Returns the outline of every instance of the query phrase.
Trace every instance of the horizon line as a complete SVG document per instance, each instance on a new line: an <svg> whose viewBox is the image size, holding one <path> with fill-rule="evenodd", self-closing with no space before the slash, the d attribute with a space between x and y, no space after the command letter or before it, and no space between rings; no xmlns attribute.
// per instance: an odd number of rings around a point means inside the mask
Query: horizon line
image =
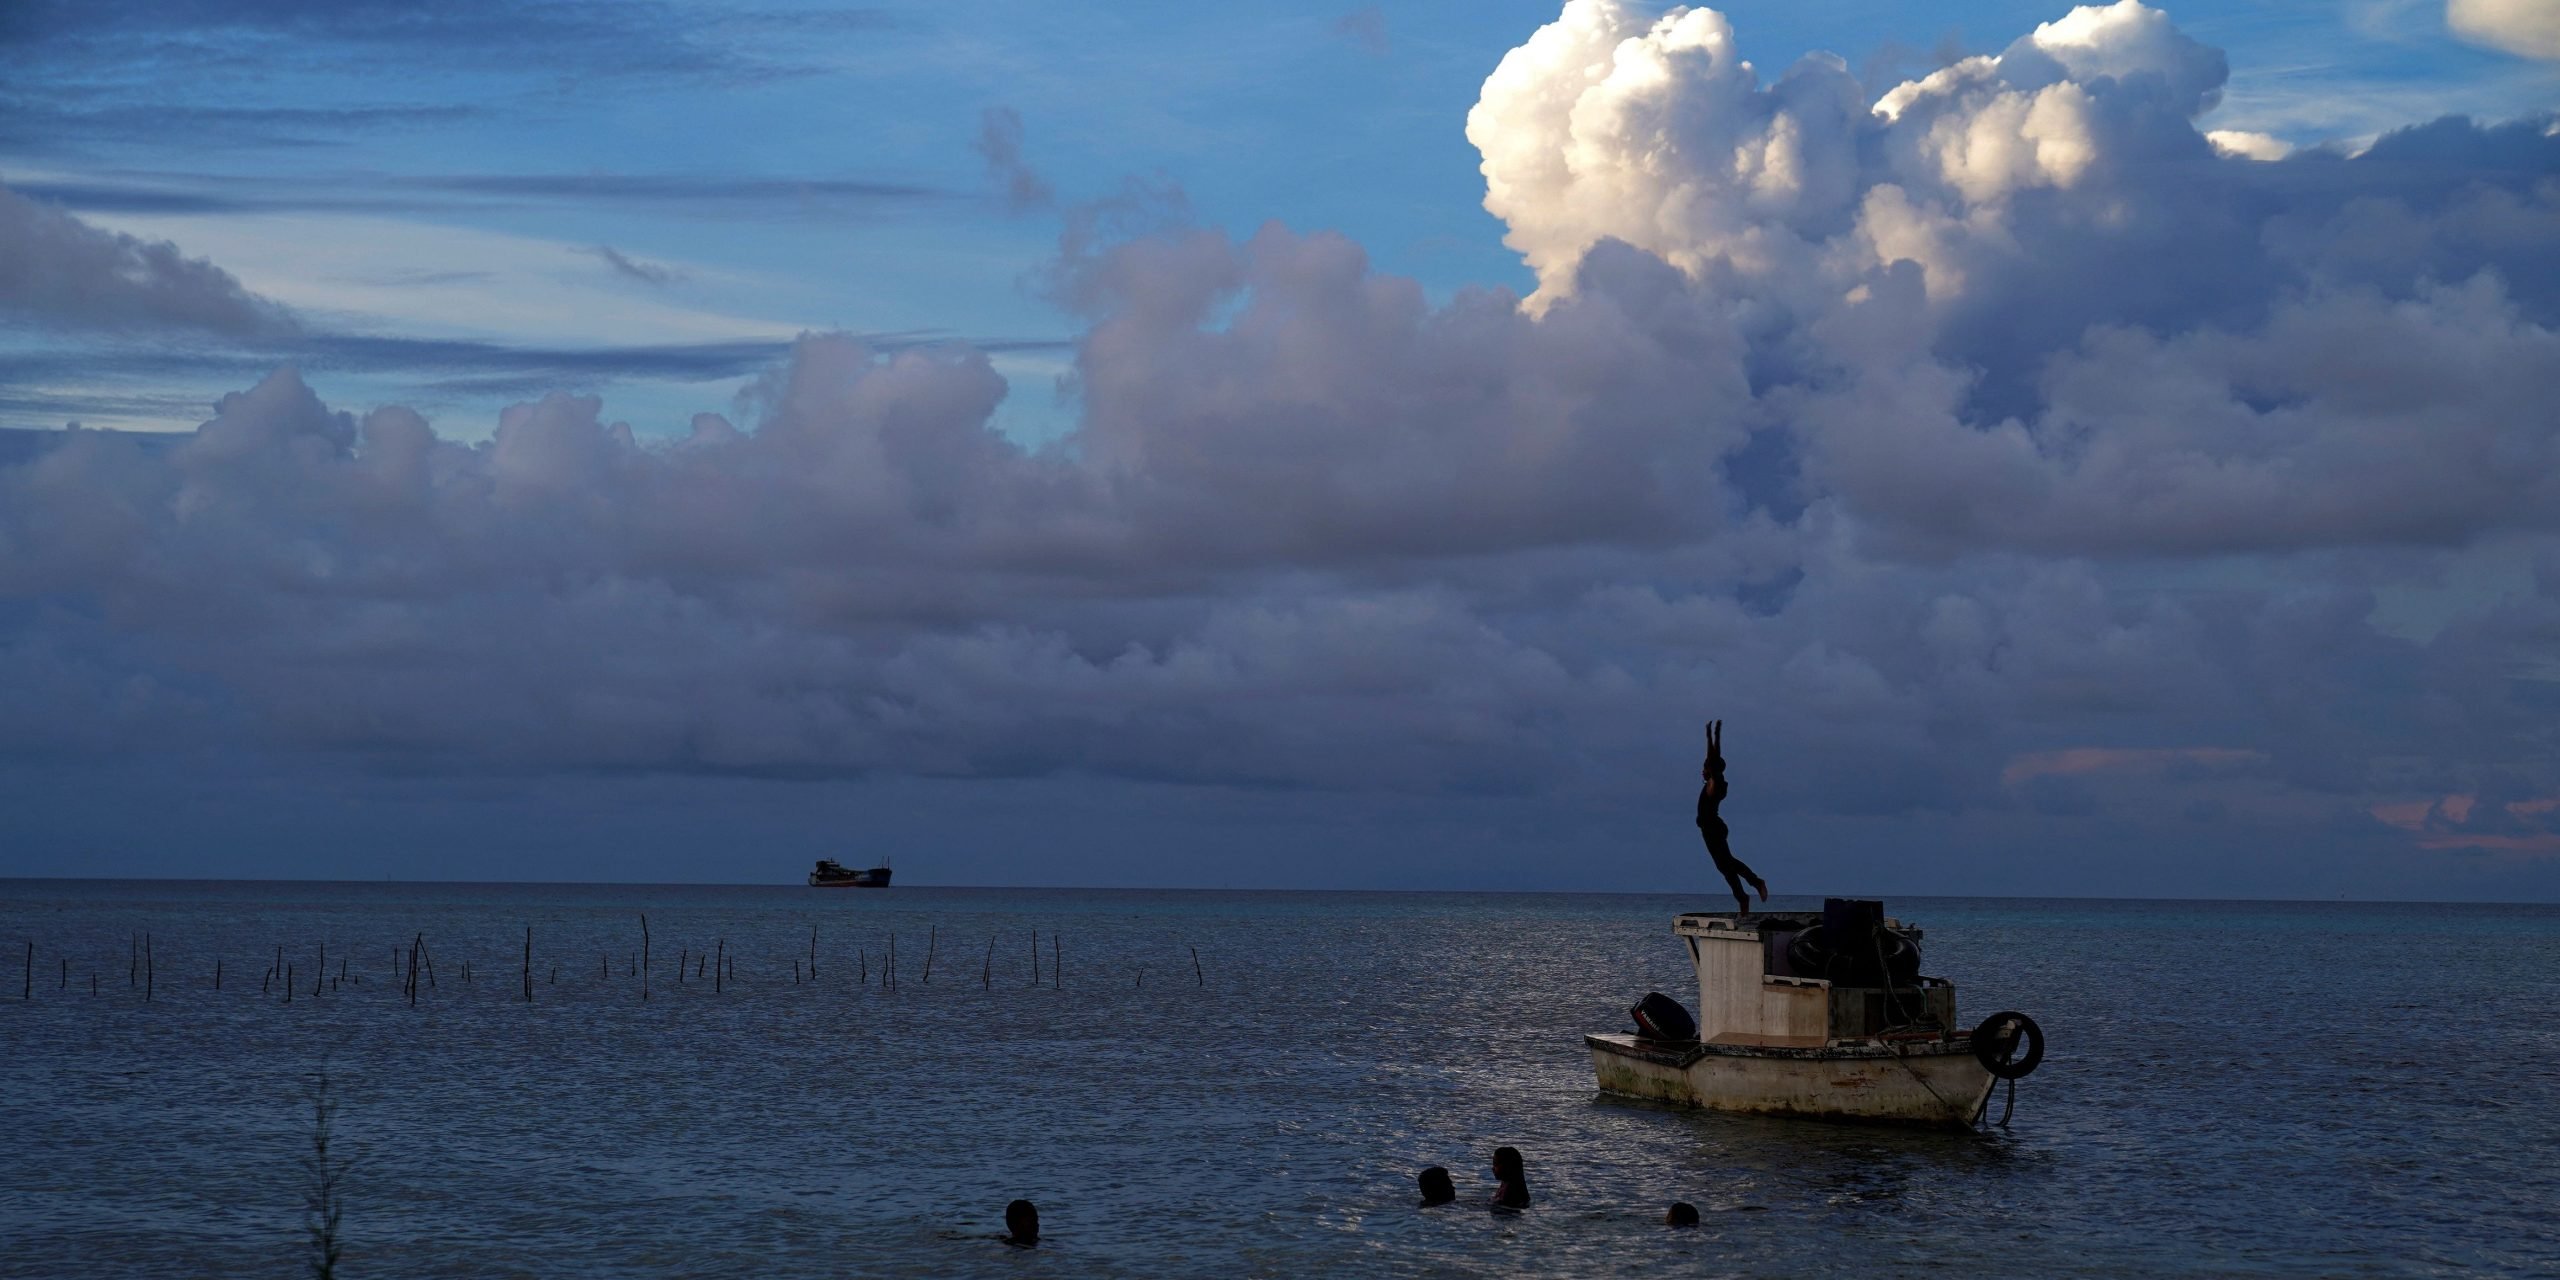
<svg viewBox="0 0 2560 1280"><path fill-rule="evenodd" d="M496 888L741 889L808 889L808 885L773 881L736 882L718 881L642 882L611 881L331 879L311 877L237 877L0 875L0 885L20 883L140 885L154 883L188 885L270 885L423 886ZM1558 896L1659 897L1686 894L1690 890L1405 888L1387 887L1294 888L1271 886L996 884L907 884L872 891L880 894L905 889L1005 892L1040 891L1078 892L1469 895L1519 897ZM2334 904L2421 906L2560 906L2560 900L2523 898L2409 899L2364 898L2341 894L2332 898L2256 896L2186 897L2115 896L2083 893L2011 894L1912 893L1881 893L1867 900L1898 899L2176 903L2200 904L2229 903ZM1781 899L1850 897L1836 893L1774 895Z"/></svg>

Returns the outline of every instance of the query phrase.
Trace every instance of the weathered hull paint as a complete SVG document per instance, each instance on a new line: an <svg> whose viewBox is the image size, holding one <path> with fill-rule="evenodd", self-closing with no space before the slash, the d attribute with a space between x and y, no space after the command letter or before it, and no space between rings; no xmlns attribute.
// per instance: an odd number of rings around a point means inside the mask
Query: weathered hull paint
<svg viewBox="0 0 2560 1280"><path fill-rule="evenodd" d="M1995 1082L1974 1056L1967 1035L1903 1044L1868 1042L1812 1048L1703 1044L1671 1048L1644 1043L1629 1035L1586 1035L1601 1091L1684 1106L1733 1112L1969 1128Z"/></svg>

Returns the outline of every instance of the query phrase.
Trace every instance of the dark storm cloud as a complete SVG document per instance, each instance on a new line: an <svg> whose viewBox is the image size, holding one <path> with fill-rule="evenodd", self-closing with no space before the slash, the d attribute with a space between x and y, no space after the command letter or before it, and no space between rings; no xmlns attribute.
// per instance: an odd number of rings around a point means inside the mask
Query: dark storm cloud
<svg viewBox="0 0 2560 1280"><path fill-rule="evenodd" d="M259 746L425 772L1109 778L1267 789L1574 797L1595 813L1680 798L1699 718L1723 715L1763 811L1948 824L1951 833L2107 831L2248 843L2264 832L2467 838L2530 854L2560 783L2549 654L2560 631L2560 353L2551 325L2554 192L2534 129L2441 121L2351 158L2249 161L2218 153L2193 124L2223 79L2222 60L2137 3L2077 11L2015 46L1894 89L1880 115L1839 63L1813 58L1764 88L1712 13L1659 14L1582 0L1491 77L1473 119L1494 208L1541 279L1534 300L1483 289L1436 302L1341 237L1271 227L1240 237L1111 209L1075 213L1047 281L1082 324L1067 385L1080 416L1064 440L1034 449L1003 433L995 345L815 334L796 343L580 354L333 337L299 347L311 360L573 383L593 369L720 377L765 360L735 407L654 444L589 397L552 393L505 410L487 444L463 445L405 407L336 411L287 370L259 379L164 453L85 433L0 472L0 598L112 630L112 660L39 619L11 634L28 653L83 655L61 680L101 688L127 668L198 702L135 700L137 724L219 703Z"/></svg>

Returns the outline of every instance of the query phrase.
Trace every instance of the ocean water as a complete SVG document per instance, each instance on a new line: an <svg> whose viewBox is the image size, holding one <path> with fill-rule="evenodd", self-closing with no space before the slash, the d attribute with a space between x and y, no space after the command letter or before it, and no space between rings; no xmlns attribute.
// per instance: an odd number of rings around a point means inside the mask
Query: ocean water
<svg viewBox="0 0 2560 1280"><path fill-rule="evenodd" d="M1887 909L1927 929L1926 970L1956 980L1964 1021L2007 1007L2038 1017L2051 1045L2005 1132L1924 1132L1671 1111L1597 1096L1580 1034L1625 1027L1625 1007L1651 988L1696 1000L1670 917L1713 902L1675 897L442 885L0 882L0 1276L278 1276L301 1272L311 1080L326 1071L347 1156L341 1276L1592 1275L1631 1269L1701 1275L2382 1276L2560 1273L2560 907L1901 899ZM1521 1148L1537 1206L1517 1217L1486 1213L1491 1149ZM1039 1203L1046 1237L1032 1252L997 1243L1002 1205L1018 1195ZM412 1008L399 994L397 958L423 932L437 977ZM1418 1211L1412 1175L1432 1163L1458 1175L1460 1205ZM674 975L705 947L735 958L735 981ZM280 946L301 985L292 1003L260 984ZM152 998L129 982L131 939L150 934ZM631 970L645 912L651 932L650 999ZM1701 1230L1658 1225L1672 1199L1701 1207ZM310 992L321 947L348 981ZM524 929L533 928L533 1001L522 999ZM20 1000L26 942L35 944L32 999ZM893 934L899 982L881 984Z"/></svg>

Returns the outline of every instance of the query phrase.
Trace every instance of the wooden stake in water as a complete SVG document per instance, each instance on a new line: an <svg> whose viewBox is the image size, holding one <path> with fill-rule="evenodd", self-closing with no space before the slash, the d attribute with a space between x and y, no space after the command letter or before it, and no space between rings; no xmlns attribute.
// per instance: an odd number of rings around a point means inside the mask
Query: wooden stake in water
<svg viewBox="0 0 2560 1280"><path fill-rule="evenodd" d="M818 933L817 926L812 926L808 964L808 970L809 980L814 983L817 977L818 968L817 961Z"/></svg>
<svg viewBox="0 0 2560 1280"><path fill-rule="evenodd" d="M284 1003L292 1003L294 996L295 977L293 968L290 965L286 966L284 982L285 988Z"/></svg>
<svg viewBox="0 0 2560 1280"><path fill-rule="evenodd" d="M1052 940L1053 944L1053 962L1052 967L1053 989L1062 989L1062 977L1060 970L1059 937L1053 930Z"/></svg>
<svg viewBox="0 0 2560 1280"><path fill-rule="evenodd" d="M991 990L992 953L995 946L995 939L991 937L984 965L982 969L982 989Z"/></svg>
<svg viewBox="0 0 2560 1280"><path fill-rule="evenodd" d="M530 1003L533 999L533 985L530 973L530 954L533 932L532 926L527 925L523 953L522 982L522 993L524 1001Z"/></svg>
<svg viewBox="0 0 2560 1280"><path fill-rule="evenodd" d="M938 926L929 926L929 942L928 953L923 972L923 981L925 985L930 985L930 976L938 941Z"/></svg>
<svg viewBox="0 0 2560 1280"><path fill-rule="evenodd" d="M214 989L219 992L222 986L223 968L222 960L218 957L216 971L214 977Z"/></svg>
<svg viewBox="0 0 2560 1280"><path fill-rule="evenodd" d="M1196 945L1189 948L1194 962L1195 974L1195 985L1205 985L1205 979L1202 974Z"/></svg>
<svg viewBox="0 0 2560 1280"><path fill-rule="evenodd" d="M868 985L867 948L858 951L858 985Z"/></svg>
<svg viewBox="0 0 2560 1280"><path fill-rule="evenodd" d="M717 954L713 968L713 973L715 984L715 994L722 992L725 973L725 938L717 939Z"/></svg>
<svg viewBox="0 0 2560 1280"><path fill-rule="evenodd" d="M644 1002L650 998L650 975L651 967L649 963L650 945L650 931L644 912L640 916L640 922L643 934L641 973Z"/></svg>
<svg viewBox="0 0 2560 1280"><path fill-rule="evenodd" d="M680 986L684 983L688 974L690 956L689 948L680 947L679 963L676 969Z"/></svg>
<svg viewBox="0 0 2560 1280"><path fill-rule="evenodd" d="M1032 985L1036 988L1039 976L1037 962L1037 931L1035 927L1031 932L1030 952L1032 975L1031 979Z"/></svg>

